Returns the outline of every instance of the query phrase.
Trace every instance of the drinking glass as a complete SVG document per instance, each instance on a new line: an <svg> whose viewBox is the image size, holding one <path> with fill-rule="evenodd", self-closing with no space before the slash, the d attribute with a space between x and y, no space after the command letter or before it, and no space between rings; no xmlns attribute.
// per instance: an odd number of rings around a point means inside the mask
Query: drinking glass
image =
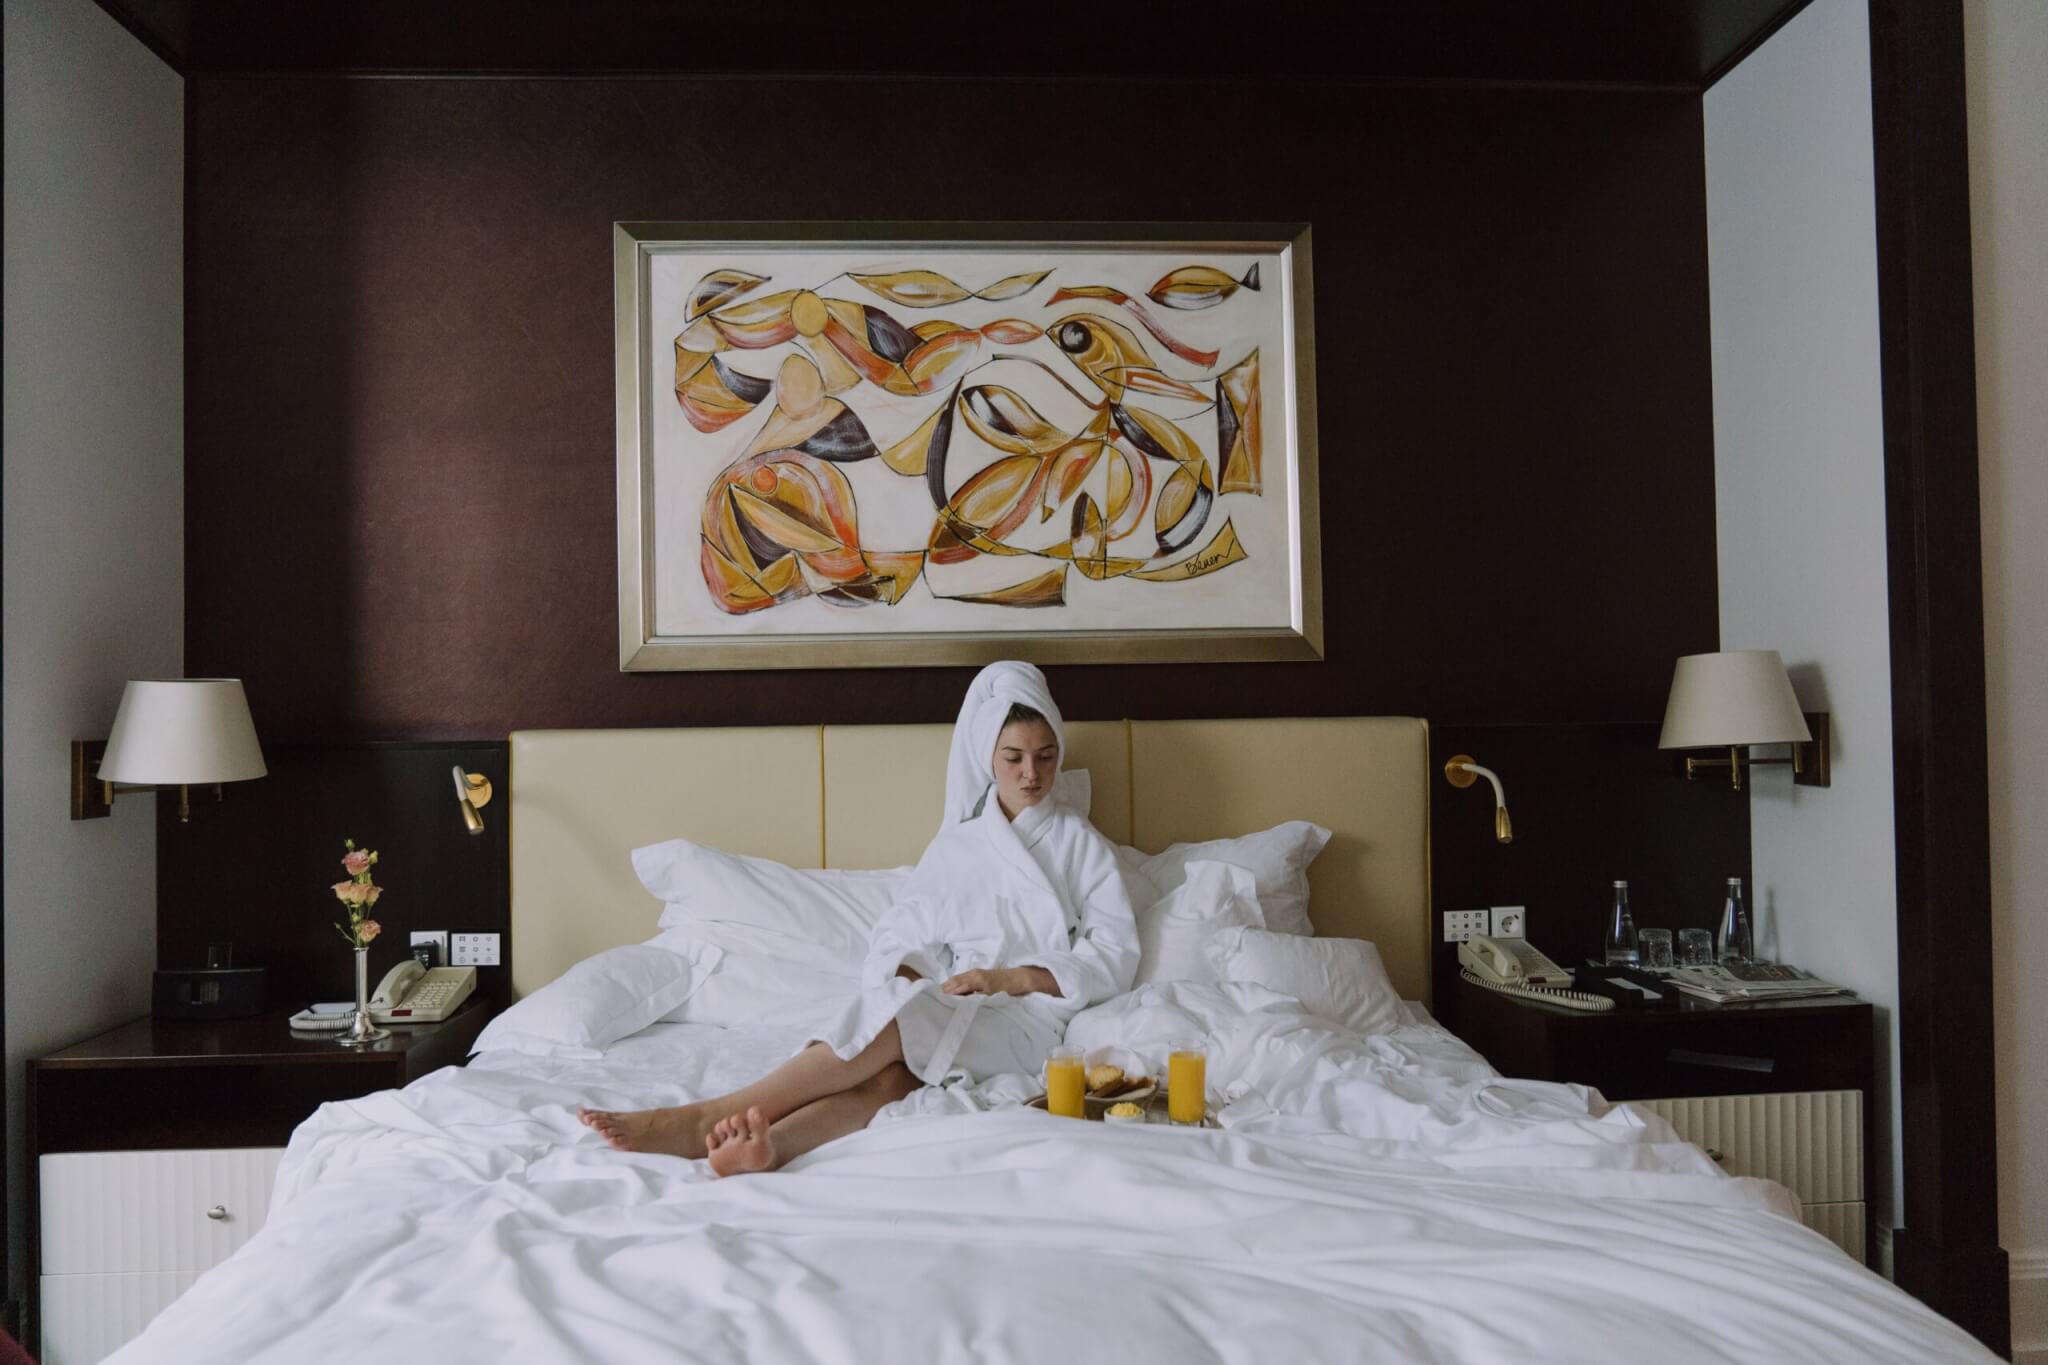
<svg viewBox="0 0 2048 1365"><path fill-rule="evenodd" d="M1086 1076L1082 1050L1076 1047L1062 1045L1051 1049L1046 1064L1047 1109L1049 1113L1058 1116L1078 1118L1085 1117Z"/></svg>
<svg viewBox="0 0 2048 1365"><path fill-rule="evenodd" d="M1682 967L1702 967L1714 965L1714 939L1711 931L1699 928L1687 928L1678 932L1678 965Z"/></svg>
<svg viewBox="0 0 2048 1365"><path fill-rule="evenodd" d="M1660 928L1644 928L1638 932L1638 943L1640 954L1640 966L1650 970L1667 970L1673 967L1673 936L1671 930Z"/></svg>
<svg viewBox="0 0 2048 1365"><path fill-rule="evenodd" d="M1174 1039L1170 1044L1168 1074L1168 1116L1174 1122L1180 1124L1201 1124L1206 1116L1206 1045L1202 1039Z"/></svg>

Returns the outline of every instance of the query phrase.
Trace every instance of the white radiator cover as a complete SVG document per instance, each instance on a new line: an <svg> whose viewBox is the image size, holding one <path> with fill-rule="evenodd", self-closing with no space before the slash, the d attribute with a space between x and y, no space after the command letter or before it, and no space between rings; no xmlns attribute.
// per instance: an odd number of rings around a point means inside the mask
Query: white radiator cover
<svg viewBox="0 0 2048 1365"><path fill-rule="evenodd" d="M1658 1113L1689 1141L1714 1153L1728 1174L1771 1179L1787 1186L1801 1202L1803 1221L1860 1260L1866 1259L1862 1092L1854 1090L1630 1101L1631 1106Z"/></svg>
<svg viewBox="0 0 2048 1365"><path fill-rule="evenodd" d="M1866 1260L1865 1202L1858 1202L1802 1205L1802 1221L1859 1260Z"/></svg>
<svg viewBox="0 0 2048 1365"><path fill-rule="evenodd" d="M95 1365L136 1336L163 1310L198 1279L200 1270L110 1274L74 1274L43 1276L39 1282L42 1319L41 1365Z"/></svg>
<svg viewBox="0 0 2048 1365"><path fill-rule="evenodd" d="M39 1158L41 1278L39 1282L41 1355L44 1365L90 1365L130 1339L203 1272L240 1248L264 1223L282 1147L53 1154Z"/></svg>

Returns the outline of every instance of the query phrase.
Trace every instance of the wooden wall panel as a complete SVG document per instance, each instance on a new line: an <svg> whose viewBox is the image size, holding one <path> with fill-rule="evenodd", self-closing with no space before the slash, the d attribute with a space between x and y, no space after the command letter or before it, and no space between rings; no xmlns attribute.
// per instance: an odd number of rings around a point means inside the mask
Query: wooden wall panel
<svg viewBox="0 0 2048 1365"><path fill-rule="evenodd" d="M1652 92L1191 82L194 79L188 88L187 668L242 676L266 741L501 736L518 727L950 720L965 669L626 676L616 671L610 225L614 219L1300 219L1314 224L1327 660L1308 664L1064 667L1053 681L1072 719L1387 713L1457 721L1654 719L1676 654L1713 647L1717 636L1701 121L1696 95Z"/></svg>
<svg viewBox="0 0 2048 1365"><path fill-rule="evenodd" d="M510 958L508 745L504 743L391 743L321 746L265 745L268 777L224 786L221 803L195 789L190 823L177 822L175 797L158 798L158 966L203 967L208 943L227 939L235 944L235 966L264 966L273 1007L353 998L352 952L331 925L345 917L330 888L345 876L339 864L345 838L381 853L375 880L385 891L373 915L385 930L370 946L371 987L406 954L412 929L500 933L501 966L479 968L479 990L490 999L505 1000ZM481 811L484 833L466 833L449 770L456 764L492 779L495 799Z"/></svg>
<svg viewBox="0 0 2048 1365"><path fill-rule="evenodd" d="M1754 901L1748 792L1734 792L1725 777L1684 781L1674 755L1657 750L1658 724L1435 727L1430 731L1433 903L1437 912L1512 904L1527 906L1529 941L1562 965L1574 966L1601 955L1614 878L1629 880L1632 913L1639 928L1716 927L1729 875L1743 877ZM1503 781L1515 837L1507 846L1495 841L1492 791L1483 780L1465 789L1452 788L1442 775L1444 761L1461 752L1495 771ZM1436 1000L1446 1023L1455 1027L1456 950L1442 944L1440 927L1434 944ZM1757 925L1760 950L1775 957L1775 924L1766 914Z"/></svg>

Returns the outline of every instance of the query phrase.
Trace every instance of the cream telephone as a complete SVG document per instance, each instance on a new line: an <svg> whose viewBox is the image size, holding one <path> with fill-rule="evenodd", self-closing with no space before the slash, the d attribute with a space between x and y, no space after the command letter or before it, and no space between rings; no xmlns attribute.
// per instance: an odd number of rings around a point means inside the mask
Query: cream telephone
<svg viewBox="0 0 2048 1365"><path fill-rule="evenodd" d="M1545 956L1525 940L1476 937L1458 944L1462 978L1500 993L1593 1012L1611 1010L1614 1006L1612 999L1567 989L1572 983L1571 973Z"/></svg>
<svg viewBox="0 0 2048 1365"><path fill-rule="evenodd" d="M453 1014L475 989L478 975L474 966L425 968L408 958L392 968L378 984L368 1003L372 1020L379 1024L438 1023Z"/></svg>

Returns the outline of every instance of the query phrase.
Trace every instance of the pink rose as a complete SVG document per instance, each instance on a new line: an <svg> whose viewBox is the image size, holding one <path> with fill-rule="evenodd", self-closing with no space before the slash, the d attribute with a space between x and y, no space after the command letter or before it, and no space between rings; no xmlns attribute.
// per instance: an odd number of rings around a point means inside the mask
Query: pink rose
<svg viewBox="0 0 2048 1365"><path fill-rule="evenodd" d="M343 904L353 907L362 906L365 902L365 888L357 882L351 880L335 883L332 889L337 897Z"/></svg>
<svg viewBox="0 0 2048 1365"><path fill-rule="evenodd" d="M367 893L362 904L373 907L381 895L382 887L372 884L363 884L362 889Z"/></svg>
<svg viewBox="0 0 2048 1365"><path fill-rule="evenodd" d="M363 919L357 927L357 935L360 943L366 944L373 940L382 931L379 923L373 919Z"/></svg>
<svg viewBox="0 0 2048 1365"><path fill-rule="evenodd" d="M366 850L352 850L341 861L345 870L352 877L360 876L369 870L374 854Z"/></svg>

